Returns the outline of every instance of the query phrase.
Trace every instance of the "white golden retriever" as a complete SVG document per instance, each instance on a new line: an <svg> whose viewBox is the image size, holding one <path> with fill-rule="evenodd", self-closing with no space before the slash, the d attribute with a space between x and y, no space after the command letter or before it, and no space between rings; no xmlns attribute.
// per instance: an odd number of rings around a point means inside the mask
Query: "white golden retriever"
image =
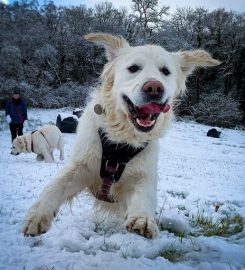
<svg viewBox="0 0 245 270"><path fill-rule="evenodd" d="M17 155L21 153L36 153L37 155L36 159L37 161L54 162L53 151L57 148L60 152L60 160L64 160L64 149L63 136L59 129L54 125L46 125L36 130L31 133L25 134L14 139L12 143L12 147L11 154L13 155Z"/></svg>
<svg viewBox="0 0 245 270"><path fill-rule="evenodd" d="M96 197L96 203L107 211L120 209L124 209L125 225L128 231L133 231L148 238L156 237L158 233L158 227L154 219L156 203L158 140L164 133L173 114L172 105L177 96L185 90L185 79L198 66L214 66L221 63L213 58L206 52L201 50L170 53L158 46L151 45L131 47L124 38L102 33L93 33L85 36L87 40L97 43L105 47L108 61L101 76L102 82L100 89L94 93L79 122L77 136L69 163L43 191L38 199L29 210L24 219L23 232L25 236L35 236L46 232L50 226L61 205L72 198L85 189ZM114 153L117 149L117 145L121 148L130 148L129 153L125 150ZM108 149L101 146L106 143L110 144ZM125 162L128 154L132 156L130 160ZM137 148L139 153L131 155ZM119 178L115 176L120 171Z"/></svg>

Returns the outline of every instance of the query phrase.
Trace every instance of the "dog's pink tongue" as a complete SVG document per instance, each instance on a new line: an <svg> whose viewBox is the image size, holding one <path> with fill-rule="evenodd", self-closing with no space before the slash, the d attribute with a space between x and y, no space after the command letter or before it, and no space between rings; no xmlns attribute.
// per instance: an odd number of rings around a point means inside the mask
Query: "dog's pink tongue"
<svg viewBox="0 0 245 270"><path fill-rule="evenodd" d="M166 104L162 106L158 104L154 103L149 103L147 104L146 104L138 108L138 112L143 115L158 113L162 113L161 112L165 113L169 111L170 107L170 105L166 103Z"/></svg>

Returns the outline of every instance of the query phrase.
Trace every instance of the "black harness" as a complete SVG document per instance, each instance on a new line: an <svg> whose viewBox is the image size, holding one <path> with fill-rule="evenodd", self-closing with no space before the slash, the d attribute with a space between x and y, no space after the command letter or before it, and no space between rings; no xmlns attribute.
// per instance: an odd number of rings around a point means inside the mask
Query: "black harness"
<svg viewBox="0 0 245 270"><path fill-rule="evenodd" d="M134 157L143 150L144 150L148 143L145 143L144 146L136 148L129 144L125 143L115 143L109 140L105 132L100 128L98 131L101 140L102 146L102 158L101 163L100 174L102 181L101 189L94 195L97 199L112 203L115 201L109 193L111 185L119 180L125 168L127 163Z"/></svg>

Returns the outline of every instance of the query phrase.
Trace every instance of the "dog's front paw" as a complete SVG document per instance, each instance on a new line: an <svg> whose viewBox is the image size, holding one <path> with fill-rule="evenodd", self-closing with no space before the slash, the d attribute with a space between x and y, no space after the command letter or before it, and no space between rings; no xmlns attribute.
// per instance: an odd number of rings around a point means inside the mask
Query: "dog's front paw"
<svg viewBox="0 0 245 270"><path fill-rule="evenodd" d="M22 232L23 232L24 236L32 236L32 237L43 234L47 232L51 225L52 220L54 216L54 214L47 212L45 213L41 211L36 209L34 207L30 209L26 215L24 220Z"/></svg>
<svg viewBox="0 0 245 270"><path fill-rule="evenodd" d="M38 161L43 161L44 160L44 156L41 154L37 154L36 159Z"/></svg>
<svg viewBox="0 0 245 270"><path fill-rule="evenodd" d="M154 238L158 235L159 231L156 222L155 223L154 219L151 219L146 216L134 216L128 218L125 223L126 229L131 232L133 231L138 234L147 238Z"/></svg>

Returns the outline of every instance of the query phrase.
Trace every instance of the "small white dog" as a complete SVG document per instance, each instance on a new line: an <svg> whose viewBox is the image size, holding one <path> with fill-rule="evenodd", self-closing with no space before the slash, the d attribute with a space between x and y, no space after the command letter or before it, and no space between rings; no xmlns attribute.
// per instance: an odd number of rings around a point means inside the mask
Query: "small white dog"
<svg viewBox="0 0 245 270"><path fill-rule="evenodd" d="M14 139L12 143L12 148L11 155L17 155L21 153L30 153L32 152L37 154L36 160L40 161L44 160L46 162L54 162L53 151L57 148L60 152L60 160L64 160L64 149L63 136L59 129L54 125L46 125L35 131L31 133L25 134Z"/></svg>
<svg viewBox="0 0 245 270"><path fill-rule="evenodd" d="M155 237L158 233L158 228L154 218L156 203L158 140L164 133L173 114L172 105L177 96L185 90L185 79L198 66L214 66L221 63L213 58L206 52L201 50L170 53L158 46L151 45L131 47L124 38L102 33L95 33L84 36L88 40L105 46L108 61L101 76L102 82L100 89L94 93L79 122L77 135L70 161L57 177L44 189L39 198L29 210L24 220L23 233L27 236L35 236L46 232L51 225L53 218L63 203L71 199L86 188L92 194L96 197L96 201L102 208L119 212L118 208L124 210L125 226L128 230L149 238Z"/></svg>

